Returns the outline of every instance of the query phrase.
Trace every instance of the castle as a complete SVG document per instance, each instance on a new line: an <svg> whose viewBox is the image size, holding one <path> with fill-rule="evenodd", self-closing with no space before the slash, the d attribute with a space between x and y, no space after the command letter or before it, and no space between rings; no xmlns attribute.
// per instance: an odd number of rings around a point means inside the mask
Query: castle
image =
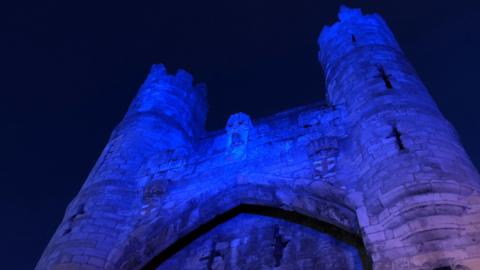
<svg viewBox="0 0 480 270"><path fill-rule="evenodd" d="M207 110L205 85L195 84L187 72L180 70L174 75L168 74L162 65L155 65L120 124L115 128L107 145L80 191L67 208L65 216L38 263L36 269L112 269L249 269L419 269L480 269L480 177L464 150L452 125L444 118L406 58L383 19L377 14L365 15L358 9L341 7L338 23L323 28L318 41L320 48L319 59L325 73L327 89L327 101L296 108L254 122L244 113L232 114L224 130L208 132L204 129Z"/></svg>

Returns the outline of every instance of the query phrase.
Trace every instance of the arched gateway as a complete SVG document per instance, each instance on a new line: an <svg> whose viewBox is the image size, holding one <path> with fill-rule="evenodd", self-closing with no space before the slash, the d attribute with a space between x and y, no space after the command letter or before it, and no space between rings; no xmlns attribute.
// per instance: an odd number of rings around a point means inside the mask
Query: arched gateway
<svg viewBox="0 0 480 270"><path fill-rule="evenodd" d="M320 50L319 59L324 69L328 93L326 102L297 108L252 122L248 115L240 113L231 116L224 131L208 132L204 130L207 107L205 86L193 83L192 77L184 70L170 76L162 65L155 65L124 118L112 135L108 144L78 195L68 207L65 217L37 265L36 269L357 269L480 269L480 216L479 175L462 148L452 126L445 120L405 57L384 21L377 15L363 15L360 10L343 7L339 14L339 22L324 28L319 39Z"/></svg>

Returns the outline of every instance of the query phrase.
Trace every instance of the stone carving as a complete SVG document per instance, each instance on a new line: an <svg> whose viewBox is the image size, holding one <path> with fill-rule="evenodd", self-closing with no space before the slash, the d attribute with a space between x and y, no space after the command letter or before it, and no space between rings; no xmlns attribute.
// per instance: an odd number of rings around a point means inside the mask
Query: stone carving
<svg viewBox="0 0 480 270"><path fill-rule="evenodd" d="M250 117L244 113L240 112L229 117L226 128L227 134L227 150L229 155L236 159L240 159L245 158L247 145L253 126Z"/></svg>

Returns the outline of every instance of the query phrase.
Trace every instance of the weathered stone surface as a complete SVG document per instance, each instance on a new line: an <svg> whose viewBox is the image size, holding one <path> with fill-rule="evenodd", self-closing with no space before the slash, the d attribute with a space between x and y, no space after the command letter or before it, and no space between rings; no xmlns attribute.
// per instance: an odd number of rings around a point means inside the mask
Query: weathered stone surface
<svg viewBox="0 0 480 270"><path fill-rule="evenodd" d="M333 270L342 269L362 269L362 261L355 247L345 242L341 242L329 235L312 228L269 217L246 214L240 214L203 235L171 257L158 267L158 270L177 269L266 269L329 269Z"/></svg>
<svg viewBox="0 0 480 270"><path fill-rule="evenodd" d="M438 267L464 267L468 269L480 269L480 265L469 263L480 256L480 247L471 233L478 234L478 202L469 203L479 197L479 176L466 155L451 125L445 120L405 57L385 23L378 15L364 15L358 10L343 8L339 14L340 22L324 29L319 39L321 50L320 59L326 74L328 96L333 104L343 105L345 130L350 135L344 140L345 148L340 148L337 175L353 176L356 180L356 194L362 194L363 199L355 197L356 211L366 247L372 257L374 269L432 269Z"/></svg>
<svg viewBox="0 0 480 270"><path fill-rule="evenodd" d="M381 17L377 15L363 15L361 11L343 7L339 14L340 21L324 28L319 39L320 50L319 59L325 71L328 94L326 102L296 108L262 119L252 120L244 113L232 115L224 130L208 132L203 129L207 110L204 85L193 85L193 78L183 70L169 76L162 65L154 67L123 120L114 131L109 142L79 193L68 207L64 218L37 265L37 269L212 269L363 269L371 266L375 269L480 269L480 177L462 147L454 129L443 117ZM367 255L372 261L359 264L360 254ZM321 222L324 230L315 230L310 224ZM352 239L362 239L364 244L351 245Z"/></svg>

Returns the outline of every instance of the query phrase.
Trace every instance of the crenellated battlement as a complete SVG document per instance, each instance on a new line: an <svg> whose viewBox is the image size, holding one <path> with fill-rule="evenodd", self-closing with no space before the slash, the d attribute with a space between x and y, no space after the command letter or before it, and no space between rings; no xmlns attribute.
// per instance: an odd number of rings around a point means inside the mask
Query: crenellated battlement
<svg viewBox="0 0 480 270"><path fill-rule="evenodd" d="M164 65L161 64L157 65L153 65L150 72L131 105L126 115L125 119L136 117L140 114L152 114L164 119L169 122L179 126L192 140L201 136L205 131L205 124L208 107L206 99L207 91L205 84L201 83L194 84L192 75L185 71L180 69L173 75L168 74Z"/></svg>
<svg viewBox="0 0 480 270"><path fill-rule="evenodd" d="M342 6L338 14L339 21L330 26L324 26L318 40L318 44L321 49L319 53L319 60L323 68L328 81L331 72L345 56L354 51L369 46L387 47L401 53L401 50L395 38L389 29L382 17L377 14L370 14L366 15L359 9Z"/></svg>
<svg viewBox="0 0 480 270"><path fill-rule="evenodd" d="M185 91L184 95L187 96L189 91L194 91L201 96L206 97L207 91L205 84L201 83L194 83L194 79L192 75L186 71L182 69L178 69L175 74L168 74L166 67L162 64L153 64L147 78L141 87L141 89L145 88L149 88L164 87L167 89L177 91Z"/></svg>

